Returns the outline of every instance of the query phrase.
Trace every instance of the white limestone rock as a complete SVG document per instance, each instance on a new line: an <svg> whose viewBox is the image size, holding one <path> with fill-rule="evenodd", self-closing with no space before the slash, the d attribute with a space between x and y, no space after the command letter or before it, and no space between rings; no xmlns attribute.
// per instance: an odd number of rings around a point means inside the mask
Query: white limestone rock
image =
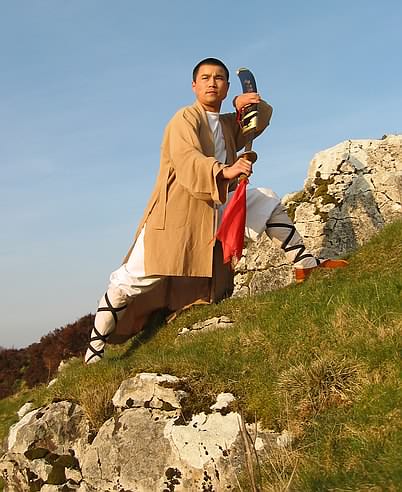
<svg viewBox="0 0 402 492"><path fill-rule="evenodd" d="M282 202L289 212L298 231L304 239L305 246L315 256L323 258L335 258L349 253L365 243L386 224L398 219L402 218L402 135L389 135L380 140L349 140L314 155L309 167L303 190L285 195ZM255 244L248 243L245 256L236 270L234 296L242 296L283 287L292 282L291 269L284 254L266 239Z"/></svg>
<svg viewBox="0 0 402 492"><path fill-rule="evenodd" d="M24 416L30 411L32 410L33 404L32 402L26 402L17 412L17 414L20 420L23 416Z"/></svg>
<svg viewBox="0 0 402 492"><path fill-rule="evenodd" d="M220 411L227 408L235 399L234 395L230 393L221 393L217 395L216 403L211 406L210 409L216 411Z"/></svg>
<svg viewBox="0 0 402 492"><path fill-rule="evenodd" d="M8 440L8 451L15 453L23 453L32 448L32 442L36 448L40 448L59 455L68 455L72 450L77 455L83 453L88 444L89 424L81 407L71 402L63 401L57 403L53 403L47 406L36 409L28 413L18 422L11 427Z"/></svg>
<svg viewBox="0 0 402 492"><path fill-rule="evenodd" d="M130 408L141 407L157 409L171 410L180 409L181 407L180 401L186 396L184 392L174 390L172 387L179 382L178 378L174 376L164 374L148 373L141 373L132 378L123 381L119 388L113 397L113 405L117 408Z"/></svg>
<svg viewBox="0 0 402 492"><path fill-rule="evenodd" d="M230 327L234 324L232 320L226 316L222 316L218 317L214 317L203 321L197 322L190 326L184 328L179 332L179 336L184 335L191 333L191 334L200 332L213 331L218 329Z"/></svg>
<svg viewBox="0 0 402 492"><path fill-rule="evenodd" d="M10 430L8 440L8 450L0 460L0 472L6 483L5 492L12 492L30 490L67 490L57 487L62 484L75 491L82 478L79 468L79 463L89 446L90 436L90 427L81 407L73 403L65 401L51 404L31 411L23 416Z"/></svg>
<svg viewBox="0 0 402 492"><path fill-rule="evenodd" d="M59 402L29 412L12 428L9 438L9 450L0 460L0 472L7 484L4 492L32 490L51 492L74 490L81 492L110 492L118 490L145 492L156 490L174 490L180 492L191 490L225 490L233 488L236 483L236 476L244 464L244 447L240 431L241 416L228 407L235 398L230 394L218 394L216 404L211 407L213 413L202 413L184 417L180 403L183 395L174 388L180 380L170 375L141 373L123 383L115 394L114 402L120 411L104 423L93 440L88 423L80 407L70 402ZM245 426L254 437L253 441L256 452L264 452L271 447L275 437L258 427ZM126 403L131 398L134 404Z"/></svg>

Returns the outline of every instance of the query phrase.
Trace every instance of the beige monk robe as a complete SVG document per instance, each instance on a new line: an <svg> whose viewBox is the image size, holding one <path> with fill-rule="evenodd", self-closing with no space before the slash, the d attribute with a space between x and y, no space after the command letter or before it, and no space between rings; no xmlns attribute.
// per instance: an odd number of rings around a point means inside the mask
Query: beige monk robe
<svg viewBox="0 0 402 492"><path fill-rule="evenodd" d="M162 144L159 174L152 194L136 233L136 239L145 224L144 252L145 274L167 277L153 290L134 299L123 318L117 325L116 331L110 341L121 341L141 329L145 321L153 311L163 308L174 311L199 300L206 302L216 301L230 294L233 287L233 275L229 267L223 264L220 243L214 239L217 225L216 207L226 202L229 182L218 177L223 167L234 163L240 150L244 147L246 142L237 122L235 113L221 114L220 119L225 142L227 158L226 163L220 163L214 156L214 142L205 111L198 101L193 105L179 110L170 121L166 127ZM260 102L257 136L268 126L273 109L265 102ZM127 263L133 244L123 262Z"/></svg>
<svg viewBox="0 0 402 492"><path fill-rule="evenodd" d="M160 169L155 188L137 231L136 238L146 222L145 240L145 275L182 276L212 276L212 256L216 226L216 215L214 205L224 204L227 198L228 181L216 178L225 164L231 165L236 161L238 152L246 143L236 119L236 113L221 114L220 119L226 146L227 162L222 164L214 158L214 142L205 111L197 101L193 106L187 107L179 111L167 125L162 143ZM270 106L262 102L259 106L259 134L268 125L272 110Z"/></svg>

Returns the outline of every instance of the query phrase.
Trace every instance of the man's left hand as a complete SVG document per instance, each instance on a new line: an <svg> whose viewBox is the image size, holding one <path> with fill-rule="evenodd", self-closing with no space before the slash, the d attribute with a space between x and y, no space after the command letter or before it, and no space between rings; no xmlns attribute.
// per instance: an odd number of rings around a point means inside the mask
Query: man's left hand
<svg viewBox="0 0 402 492"><path fill-rule="evenodd" d="M241 109L248 105L253 104L258 104L261 100L260 94L255 92L251 92L249 93L244 93L235 97L234 101L233 102L235 107L237 111L241 111Z"/></svg>

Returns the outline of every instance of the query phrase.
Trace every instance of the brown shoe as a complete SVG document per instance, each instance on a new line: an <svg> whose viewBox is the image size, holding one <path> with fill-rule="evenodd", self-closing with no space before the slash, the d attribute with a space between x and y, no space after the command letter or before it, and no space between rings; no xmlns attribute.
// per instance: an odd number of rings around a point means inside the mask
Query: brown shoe
<svg viewBox="0 0 402 492"><path fill-rule="evenodd" d="M345 260L339 260L328 259L324 260L320 260L320 264L315 267L307 268L295 268L295 275L296 283L300 283L305 281L311 273L311 272L317 268L325 268L327 269L342 268L346 267L349 263Z"/></svg>

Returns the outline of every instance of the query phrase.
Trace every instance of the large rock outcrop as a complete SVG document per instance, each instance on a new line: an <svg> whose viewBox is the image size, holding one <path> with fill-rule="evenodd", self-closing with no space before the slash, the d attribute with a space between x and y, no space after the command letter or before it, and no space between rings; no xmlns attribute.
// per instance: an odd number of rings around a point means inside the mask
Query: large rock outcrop
<svg viewBox="0 0 402 492"><path fill-rule="evenodd" d="M252 454L275 444L276 435L253 427L251 438L239 413L230 409L230 405L234 398L228 394L221 394L214 405L205 413L187 416L182 405L189 395L179 388L181 381L175 376L143 373L123 382L113 398L116 414L102 425L95 437L91 433L89 424L82 410L78 405L68 402L54 403L26 414L10 431L7 452L0 461L0 471L6 482L6 492L44 491L49 492L65 491L94 492L152 492L232 490L236 481L236 476L244 466L247 452Z"/></svg>
<svg viewBox="0 0 402 492"><path fill-rule="evenodd" d="M311 162L303 190L286 196L282 200L309 250L319 257L339 257L352 251L372 237L385 224L402 217L402 135L389 135L380 140L349 140L316 154ZM256 243L248 245L237 267L234 295L245 295L271 290L290 284L293 280L292 267L288 263L283 252L273 245L267 237L263 237Z"/></svg>

